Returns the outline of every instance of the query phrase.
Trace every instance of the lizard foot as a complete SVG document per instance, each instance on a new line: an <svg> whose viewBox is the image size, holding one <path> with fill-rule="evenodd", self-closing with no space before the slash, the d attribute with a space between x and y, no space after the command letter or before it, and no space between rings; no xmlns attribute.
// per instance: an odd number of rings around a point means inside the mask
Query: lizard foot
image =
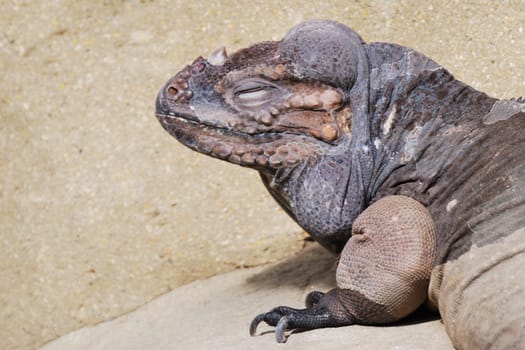
<svg viewBox="0 0 525 350"><path fill-rule="evenodd" d="M325 293L318 291L311 291L306 297L305 302L306 308L310 308L317 304L318 304L321 299L325 294Z"/></svg>
<svg viewBox="0 0 525 350"><path fill-rule="evenodd" d="M353 319L347 312L339 301L336 296L337 290L335 289L325 294L321 292L313 292L309 294L306 299L307 308L303 309L298 309L282 306L277 307L268 312L257 315L251 323L250 328L250 335L254 337L258 325L263 321L269 325L275 327L275 335L278 343L284 343L286 339L285 331L295 329L313 329L327 327L334 327L348 325L354 323Z"/></svg>

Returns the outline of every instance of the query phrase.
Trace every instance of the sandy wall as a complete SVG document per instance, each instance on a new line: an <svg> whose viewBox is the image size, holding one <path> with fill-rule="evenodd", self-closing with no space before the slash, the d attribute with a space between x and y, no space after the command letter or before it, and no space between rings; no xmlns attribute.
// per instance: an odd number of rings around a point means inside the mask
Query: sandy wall
<svg viewBox="0 0 525 350"><path fill-rule="evenodd" d="M154 115L154 98L166 80L199 55L205 55L224 44L230 52L260 40L278 40L293 25L308 18L331 18L353 26L367 41L389 41L411 46L434 58L461 79L482 90L501 97L525 95L525 3L521 1L496 2L440 1L328 1L321 4L317 1L84 1L3 1L0 6L0 253L0 349L32 348L76 328L118 316L181 284L244 266L256 265L279 259L301 249L303 233L277 206L261 186L256 173L187 151L159 127Z"/></svg>

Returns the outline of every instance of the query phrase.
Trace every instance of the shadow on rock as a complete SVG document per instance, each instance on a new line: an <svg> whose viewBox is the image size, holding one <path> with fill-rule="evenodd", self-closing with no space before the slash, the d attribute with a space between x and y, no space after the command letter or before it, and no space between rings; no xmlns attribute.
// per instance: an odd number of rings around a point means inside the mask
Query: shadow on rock
<svg viewBox="0 0 525 350"><path fill-rule="evenodd" d="M250 288L257 290L265 289L272 290L281 287L290 287L304 290L311 286L322 291L327 291L335 287L336 283L335 279L338 257L334 255L316 243L308 243L305 249L293 256L276 264L267 267L247 279L245 283ZM440 319L439 314L432 311L423 304L414 313L403 319L393 323L380 325L379 327L394 327L410 325Z"/></svg>
<svg viewBox="0 0 525 350"><path fill-rule="evenodd" d="M418 308L418 309L408 316L400 320L390 324L384 325L382 326L406 326L411 325L437 320L441 318L438 312L433 311L428 307L424 304Z"/></svg>
<svg viewBox="0 0 525 350"><path fill-rule="evenodd" d="M311 285L325 289L333 288L335 285L335 273L337 265L337 256L334 255L315 243L308 243L307 248L295 255L275 265L270 266L246 280L247 285L259 289L263 288L268 289L272 289L282 286L289 286L303 289Z"/></svg>

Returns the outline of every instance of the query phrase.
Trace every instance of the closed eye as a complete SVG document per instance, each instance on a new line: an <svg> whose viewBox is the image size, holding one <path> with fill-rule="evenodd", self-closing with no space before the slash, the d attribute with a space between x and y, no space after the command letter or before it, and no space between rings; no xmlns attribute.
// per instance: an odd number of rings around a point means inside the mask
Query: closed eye
<svg viewBox="0 0 525 350"><path fill-rule="evenodd" d="M275 96L279 89L274 86L256 81L247 81L240 85L235 88L234 93L234 102L243 106L248 107L256 107L262 105L271 101Z"/></svg>

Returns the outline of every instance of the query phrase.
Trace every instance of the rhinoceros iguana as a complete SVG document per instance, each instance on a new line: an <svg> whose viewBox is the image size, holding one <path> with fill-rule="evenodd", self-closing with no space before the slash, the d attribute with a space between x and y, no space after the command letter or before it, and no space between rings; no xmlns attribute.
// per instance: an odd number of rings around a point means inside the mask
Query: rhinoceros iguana
<svg viewBox="0 0 525 350"><path fill-rule="evenodd" d="M262 42L228 56L222 48L205 59L200 57L167 82L160 92L156 104L156 116L167 131L185 145L199 152L259 171L264 185L284 210L321 245L341 255L337 271L337 288L326 293L314 292L308 296L305 309L278 307L257 316L251 324L250 333L254 335L258 324L263 321L276 327L276 340L283 343L287 329L308 329L356 324L382 324L402 319L427 300L438 309L454 346L460 349L525 349L525 104L522 99L502 100L490 97L457 80L445 69L424 55L406 47L387 43L366 43L351 29L337 22L317 20L302 23L291 29L281 41Z"/></svg>

